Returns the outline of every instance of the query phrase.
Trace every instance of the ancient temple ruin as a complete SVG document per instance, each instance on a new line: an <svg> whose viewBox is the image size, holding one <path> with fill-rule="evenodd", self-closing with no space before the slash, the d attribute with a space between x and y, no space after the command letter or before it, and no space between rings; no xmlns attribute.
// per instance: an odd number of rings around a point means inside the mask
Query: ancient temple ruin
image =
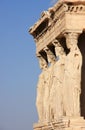
<svg viewBox="0 0 85 130"><path fill-rule="evenodd" d="M85 130L85 0L58 0L57 3L46 11L42 12L41 15L40 19L31 27L29 31L31 35L33 35L35 43L36 43L36 55L39 61L40 69L42 70L39 79L37 86L37 90L36 105L38 113L39 118L38 122L34 124L34 130Z"/></svg>

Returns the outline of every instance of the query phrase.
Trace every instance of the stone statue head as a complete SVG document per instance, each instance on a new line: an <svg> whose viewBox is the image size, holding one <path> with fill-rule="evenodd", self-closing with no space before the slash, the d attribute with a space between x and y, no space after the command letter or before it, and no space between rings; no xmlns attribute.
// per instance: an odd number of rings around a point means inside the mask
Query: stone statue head
<svg viewBox="0 0 85 130"><path fill-rule="evenodd" d="M56 39L52 42L55 47L55 51L56 55L57 56L65 54L64 51L64 49L57 39Z"/></svg>
<svg viewBox="0 0 85 130"><path fill-rule="evenodd" d="M38 53L37 56L39 60L39 64L41 69L44 70L46 70L48 68L48 64L46 60L41 56L42 55Z"/></svg>
<svg viewBox="0 0 85 130"><path fill-rule="evenodd" d="M56 60L55 56L51 50L47 47L43 47L45 48L43 49L46 53L47 55L47 59L49 63L54 63Z"/></svg>

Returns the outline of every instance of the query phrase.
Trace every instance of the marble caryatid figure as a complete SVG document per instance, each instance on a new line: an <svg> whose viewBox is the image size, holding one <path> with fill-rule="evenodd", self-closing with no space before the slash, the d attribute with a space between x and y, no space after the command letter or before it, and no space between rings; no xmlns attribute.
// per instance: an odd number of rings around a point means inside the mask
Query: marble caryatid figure
<svg viewBox="0 0 85 130"><path fill-rule="evenodd" d="M66 57L65 62L65 68L64 81L63 88L64 86L63 97L65 99L64 102L66 104L64 104L66 116L79 116L80 114L80 102L81 86L81 74L82 60L82 56L77 44L78 42L78 33L74 33L74 32L66 34L66 43L67 47L70 51Z"/></svg>
<svg viewBox="0 0 85 130"><path fill-rule="evenodd" d="M47 56L48 62L50 65L50 67L46 70L44 74L45 76L44 92L44 95L43 100L44 98L43 102L44 112L43 113L44 117L44 121L49 121L50 117L50 91L52 84L52 72L54 64L56 60L56 58L52 51L47 47L45 47L44 50L46 52Z"/></svg>
<svg viewBox="0 0 85 130"><path fill-rule="evenodd" d="M53 120L53 119L57 120L61 117L63 116L63 97L62 93L63 87L64 71L65 63L65 59L66 55L63 48L59 42L59 41L55 39L53 42L52 42L55 47L55 52L57 59L54 65L53 72L52 85L50 93L50 119Z"/></svg>
<svg viewBox="0 0 85 130"><path fill-rule="evenodd" d="M37 56L39 60L40 68L42 69L42 73L40 74L37 88L37 93L36 104L38 112L39 119L39 123L40 122L44 121L49 120L49 113L50 115L49 110L49 99L50 93L49 95L52 79L52 71L53 63L54 63L56 59L55 56L47 46L45 49L44 47L44 50L47 55L47 62L46 59L45 59L41 56L43 55L37 54ZM48 69L48 61L50 65L51 64L52 64Z"/></svg>
<svg viewBox="0 0 85 130"><path fill-rule="evenodd" d="M47 62L40 54L37 54L37 56L39 60L39 64L41 69L42 69L42 73L40 74L38 83L37 88L37 93L36 104L39 118L39 122L42 122L43 120L43 111L44 113L43 106L43 101L44 93L45 79L45 71L46 71L48 67Z"/></svg>

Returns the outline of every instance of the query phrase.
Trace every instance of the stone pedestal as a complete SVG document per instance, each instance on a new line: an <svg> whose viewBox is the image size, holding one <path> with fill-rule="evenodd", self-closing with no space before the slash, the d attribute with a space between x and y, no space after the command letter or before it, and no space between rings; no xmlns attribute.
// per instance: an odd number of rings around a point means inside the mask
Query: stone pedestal
<svg viewBox="0 0 85 130"><path fill-rule="evenodd" d="M84 121L83 117L64 117L59 120L57 121L46 122L34 124L34 130L85 130L85 119Z"/></svg>

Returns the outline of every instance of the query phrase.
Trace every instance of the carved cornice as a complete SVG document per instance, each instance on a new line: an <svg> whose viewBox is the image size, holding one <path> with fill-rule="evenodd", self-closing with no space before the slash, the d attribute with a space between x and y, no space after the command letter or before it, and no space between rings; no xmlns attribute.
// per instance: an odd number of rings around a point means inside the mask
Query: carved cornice
<svg viewBox="0 0 85 130"><path fill-rule="evenodd" d="M44 11L44 13L43 11L40 18L32 27L31 26L29 30L30 34L34 35L33 34L33 33L44 20L45 22L45 20L50 18L50 15L48 11Z"/></svg>
<svg viewBox="0 0 85 130"><path fill-rule="evenodd" d="M65 36L63 35L70 32L80 33L79 34L84 30L85 26L84 22L85 20L85 0L80 0L82 1L76 0L59 0L55 5L42 13L40 18L36 24L35 22L35 25L29 30L30 34L32 34L36 43L36 51L37 53L42 50L44 50L42 49L52 43L53 40L57 38L58 39ZM42 28L41 25L42 23L42 27L45 20L47 20L47 22L46 26L41 29ZM40 30L40 31L38 30L39 28ZM77 25L78 23L78 27Z"/></svg>
<svg viewBox="0 0 85 130"><path fill-rule="evenodd" d="M54 13L52 12L56 13L57 11L57 16L58 18L60 13L61 15L61 11L58 10L62 10L62 11L64 10L60 7L62 6L63 8L62 4L63 5L67 7L63 9L69 9L68 10L68 11L73 12L77 12L81 11L79 12L85 11L85 5L84 7L85 3L85 0L80 0L82 1L78 0L59 0L54 6L48 9L48 11L45 11L41 13L41 17L40 18L31 28L30 26L29 33L33 35L33 33L42 22L46 19L50 19L51 15L51 13ZM65 5L70 5L68 7ZM79 5L80 4L82 5Z"/></svg>
<svg viewBox="0 0 85 130"><path fill-rule="evenodd" d="M84 13L85 13L85 5L81 5L83 4L79 5L68 5L68 11L66 12L75 13L81 13L79 14Z"/></svg>
<svg viewBox="0 0 85 130"><path fill-rule="evenodd" d="M62 23L63 18L66 12L67 13L81 14L85 14L85 5L70 5L65 3L63 4L56 10L55 10L54 14L54 18L52 20L51 15L52 14L50 14L53 9L49 9L49 13L48 14L50 15L47 15L47 13L34 25L35 26L31 28L30 33L33 34L33 33L43 21L47 18L49 19L49 23L47 27L38 35L36 36L38 37L35 37L37 43L39 40L40 39L43 37L44 37L44 36L47 32L47 31L52 29L55 25L55 24L60 24L58 25L60 26L63 26L59 23ZM61 28L59 27L58 27L59 29ZM55 26L59 26L57 25Z"/></svg>

